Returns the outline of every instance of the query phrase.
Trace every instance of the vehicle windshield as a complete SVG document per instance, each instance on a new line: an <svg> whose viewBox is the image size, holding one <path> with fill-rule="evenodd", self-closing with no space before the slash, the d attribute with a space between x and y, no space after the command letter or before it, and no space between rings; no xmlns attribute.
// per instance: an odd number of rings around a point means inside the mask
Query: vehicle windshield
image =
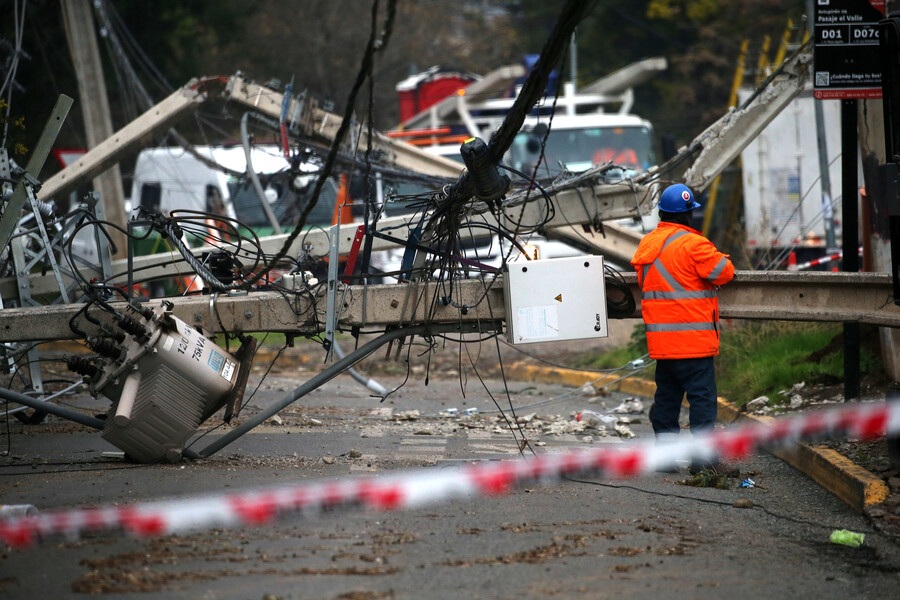
<svg viewBox="0 0 900 600"><path fill-rule="evenodd" d="M292 228L306 206L311 186L295 192L288 183L288 173L274 175L262 183L272 211L282 228ZM251 228L265 230L270 227L270 223L250 180L234 180L228 183L230 196L238 221ZM336 196L333 186L327 185L323 188L318 202L307 217L306 226L331 224Z"/></svg>
<svg viewBox="0 0 900 600"><path fill-rule="evenodd" d="M574 171L585 170L593 166L610 162L636 172L644 171L655 163L652 148L652 135L649 127L637 126L599 127L572 129L552 129L547 139L544 162L551 171L559 171L561 162L568 169ZM540 145L543 135L539 128L517 134L507 156L507 162L513 167L526 172L533 168L540 153Z"/></svg>

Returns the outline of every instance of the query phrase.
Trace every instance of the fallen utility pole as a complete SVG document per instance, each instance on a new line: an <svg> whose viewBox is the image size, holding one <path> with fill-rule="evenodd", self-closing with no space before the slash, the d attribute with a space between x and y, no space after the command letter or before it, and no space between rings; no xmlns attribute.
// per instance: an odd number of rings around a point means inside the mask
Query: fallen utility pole
<svg viewBox="0 0 900 600"><path fill-rule="evenodd" d="M460 164L452 160L428 153L404 142L392 139L377 130L373 135L372 145L374 152L382 154L381 161L391 163L404 169L428 175L455 178L459 176ZM283 94L248 80L239 75L234 75L229 81L226 91L226 97L271 118L277 118L282 114ZM342 122L342 117L309 104L304 105L297 99L293 99L288 110L288 115L296 115L295 120L301 133L309 137L332 141ZM361 148L367 145L367 128L361 128L359 142Z"/></svg>
<svg viewBox="0 0 900 600"><path fill-rule="evenodd" d="M733 282L718 291L721 318L760 320L784 320L830 322L854 322L900 328L900 308L891 302L892 280L890 274L813 272L805 273L738 271ZM344 300L338 323L338 328L398 326L434 323L456 323L504 320L503 280L470 279L454 281L454 302L469 307L464 314L455 307L434 301L445 293L437 282L423 283L341 286L338 293ZM294 296L265 291L241 295L190 296L168 298L174 305L173 314L187 323L214 332L278 332L301 335L318 333L322 326L313 320L315 302L306 296ZM75 304L25 308L11 308L0 311L0 342L19 342L77 338L68 323L83 306ZM634 298L640 297L635 274L624 274ZM640 318L640 300L631 318ZM115 307L124 308L124 303L111 303Z"/></svg>
<svg viewBox="0 0 900 600"><path fill-rule="evenodd" d="M238 74L230 78L210 78L190 82L77 161L45 182L40 196L45 199L72 191L86 178L94 176L122 157L132 146L216 94L214 83L226 81L225 96L269 117L281 115L283 94L250 81ZM779 71L778 77L750 103L737 110L730 111L696 138L668 164L680 163L693 154L698 156L684 178L687 184L699 191L705 188L740 152L804 87L808 74L809 54L795 53ZM603 221L650 214L660 175L668 172L667 165L652 168L630 181L608 184L603 181L604 166L600 166L549 187L547 191L558 207L555 218L543 226L547 232L560 228L581 224L596 225ZM452 160L436 156L377 132L373 145L398 166L434 175L457 178L462 166ZM306 136L330 139L340 124L341 118L295 98L291 102L288 113L296 127ZM185 270L182 264L143 270L153 264L171 260L171 254L137 257L134 267L148 277L176 275ZM305 240L314 252L323 253L329 248L327 236L320 232L311 232ZM411 225L399 218L378 223L378 229L400 226L392 235L406 239ZM496 222L483 203L475 203L467 211L471 219L480 218L493 226ZM341 228L341 247L349 250L357 224ZM539 221L541 208L532 201L521 218ZM600 242L596 247L623 258L631 251ZM515 207L527 198L534 199L534 193L522 192L507 201L506 206ZM32 296L52 293L52 287L38 281L33 283ZM15 280L0 280L0 294L8 296L14 293ZM285 237L276 236L267 240L264 247L267 251L280 249ZM128 270L124 260L112 264L114 279ZM372 250L385 249L396 245L376 238ZM299 242L289 249L289 254L298 255L302 249ZM209 248L192 250L198 256ZM488 230L475 230L476 237Z"/></svg>
<svg viewBox="0 0 900 600"><path fill-rule="evenodd" d="M61 197L77 189L83 182L96 176L116 164L130 152L135 145L148 138L158 131L168 127L175 121L207 99L208 81L193 80L177 90L164 100L106 139L90 150L75 162L47 179L43 184L41 190L41 198L45 200Z"/></svg>

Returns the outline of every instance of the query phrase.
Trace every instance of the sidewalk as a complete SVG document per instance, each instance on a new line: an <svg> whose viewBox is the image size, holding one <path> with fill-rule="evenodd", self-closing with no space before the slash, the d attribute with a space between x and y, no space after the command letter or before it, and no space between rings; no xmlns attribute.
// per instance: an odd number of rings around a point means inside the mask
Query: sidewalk
<svg viewBox="0 0 900 600"><path fill-rule="evenodd" d="M890 490L883 480L831 449L801 443L795 449L788 451L776 451L772 453L812 479L860 513L864 512L867 507L883 502L890 494ZM549 383L560 383L577 387L590 383L599 388L603 388L645 398L652 398L656 388L655 383L644 379L629 377L608 384L598 377L597 372L542 366L518 362L504 367L507 377L511 379ZM718 419L723 422L748 421L767 423L773 421L772 417L752 415L740 412L740 408L723 398L718 397Z"/></svg>

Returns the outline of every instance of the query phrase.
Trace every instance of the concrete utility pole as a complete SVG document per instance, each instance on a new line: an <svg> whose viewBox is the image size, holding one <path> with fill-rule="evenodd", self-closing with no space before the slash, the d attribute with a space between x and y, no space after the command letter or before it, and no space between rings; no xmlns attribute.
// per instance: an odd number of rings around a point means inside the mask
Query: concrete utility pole
<svg viewBox="0 0 900 600"><path fill-rule="evenodd" d="M866 188L867 197L871 200L874 214L880 216L874 220L872 234L873 266L876 272L892 272L890 238L887 220L887 200L879 189L877 167L887 162L885 139L885 129L882 99L866 99L858 101L859 121L859 143L863 169L864 184ZM881 327L879 331L883 361L887 375L895 381L900 381L900 329ZM894 0L886 3L886 15L893 10L900 9L900 2Z"/></svg>
<svg viewBox="0 0 900 600"><path fill-rule="evenodd" d="M96 35L90 0L62 0L62 13L70 52L75 68L79 91L78 98L85 124L88 146L93 148L113 134L109 105ZM117 164L94 179L94 189L101 193L104 214L106 219L125 228L126 224L123 187L119 168ZM126 241L124 233L109 228L109 232L117 249L114 258L123 258L126 253Z"/></svg>

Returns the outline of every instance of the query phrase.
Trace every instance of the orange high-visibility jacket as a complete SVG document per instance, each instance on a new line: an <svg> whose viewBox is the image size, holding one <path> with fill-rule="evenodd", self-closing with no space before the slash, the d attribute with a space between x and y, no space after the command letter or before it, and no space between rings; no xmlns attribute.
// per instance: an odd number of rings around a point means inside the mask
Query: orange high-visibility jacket
<svg viewBox="0 0 900 600"><path fill-rule="evenodd" d="M717 286L728 282L734 277L734 267L726 255L718 251L712 243L697 231L689 227L662 221L656 228L642 239L631 263L636 269L641 293L641 310L645 324L650 357L656 359L700 358L719 355L719 347Z"/></svg>

